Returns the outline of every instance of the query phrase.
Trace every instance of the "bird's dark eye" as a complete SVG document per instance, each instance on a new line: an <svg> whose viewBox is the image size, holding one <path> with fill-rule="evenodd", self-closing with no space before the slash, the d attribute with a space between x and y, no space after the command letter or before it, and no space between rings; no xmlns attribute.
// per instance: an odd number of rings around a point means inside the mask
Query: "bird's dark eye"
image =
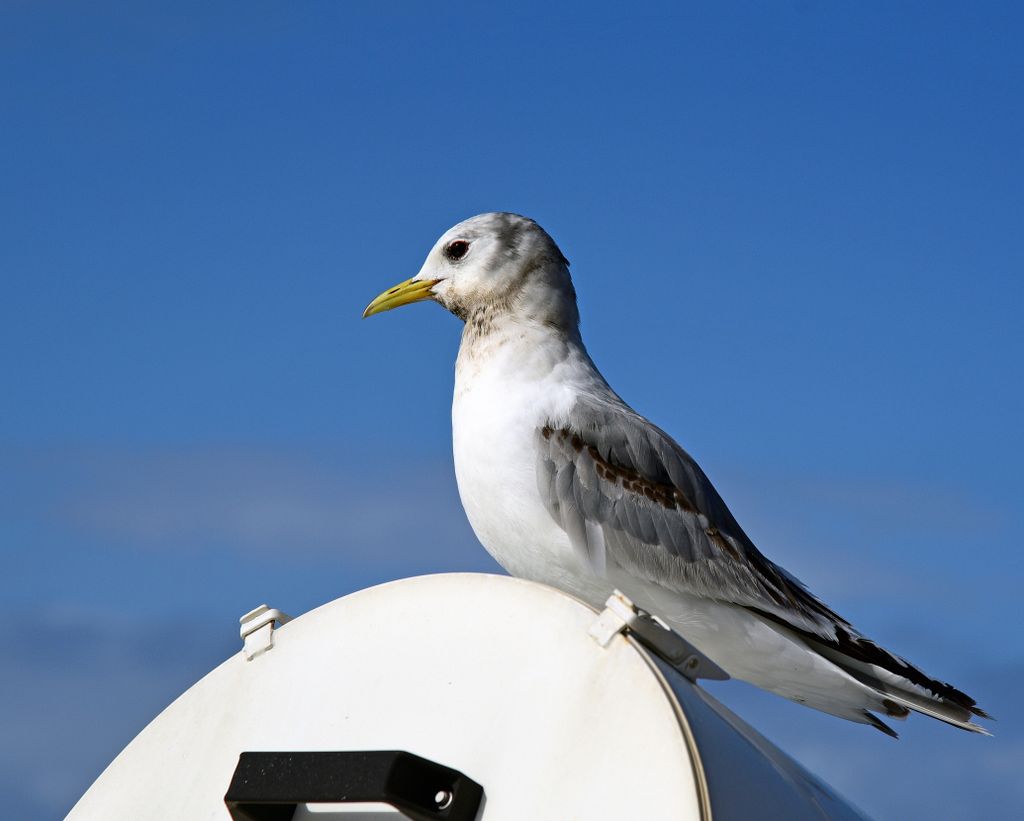
<svg viewBox="0 0 1024 821"><path fill-rule="evenodd" d="M469 250L469 242L462 240L454 240L445 247L445 256L450 260L457 261L463 258Z"/></svg>

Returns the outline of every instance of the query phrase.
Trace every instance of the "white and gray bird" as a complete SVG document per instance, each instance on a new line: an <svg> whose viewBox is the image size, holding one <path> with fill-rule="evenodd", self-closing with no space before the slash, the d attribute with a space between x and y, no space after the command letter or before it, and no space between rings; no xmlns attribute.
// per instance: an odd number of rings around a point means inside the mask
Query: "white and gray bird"
<svg viewBox="0 0 1024 821"><path fill-rule="evenodd" d="M534 220L508 213L486 213L453 226L435 244L417 275L379 295L365 310L364 317L420 300L434 300L465 322L457 359L452 413L454 460L460 497L473 530L488 552L511 574L561 588L599 608L615 588L669 624L730 675L810 707L896 735L875 713L903 719L912 709L970 731L985 733L971 718L988 717L967 694L929 675L865 637L754 546L694 459L669 436L626 404L602 377L582 342L575 291L566 259L552 239Z"/></svg>

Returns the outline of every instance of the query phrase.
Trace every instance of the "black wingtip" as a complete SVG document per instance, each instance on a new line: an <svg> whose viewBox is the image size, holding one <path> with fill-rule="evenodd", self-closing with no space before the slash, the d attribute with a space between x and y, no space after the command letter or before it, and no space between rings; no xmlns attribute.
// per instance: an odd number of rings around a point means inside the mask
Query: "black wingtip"
<svg viewBox="0 0 1024 821"><path fill-rule="evenodd" d="M895 739L899 738L898 733L895 731L888 725L882 721L869 711L866 710L862 712L870 724L882 733Z"/></svg>

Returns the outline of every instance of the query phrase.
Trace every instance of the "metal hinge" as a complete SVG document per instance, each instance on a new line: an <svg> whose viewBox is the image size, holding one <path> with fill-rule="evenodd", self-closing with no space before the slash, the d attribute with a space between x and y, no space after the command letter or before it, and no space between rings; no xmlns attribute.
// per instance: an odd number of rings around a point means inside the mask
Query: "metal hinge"
<svg viewBox="0 0 1024 821"><path fill-rule="evenodd" d="M729 679L729 675L700 651L658 618L637 607L629 598L616 589L588 632L603 647L607 647L615 635L629 631L645 647L675 668L691 681L695 681L699 678L721 680Z"/></svg>

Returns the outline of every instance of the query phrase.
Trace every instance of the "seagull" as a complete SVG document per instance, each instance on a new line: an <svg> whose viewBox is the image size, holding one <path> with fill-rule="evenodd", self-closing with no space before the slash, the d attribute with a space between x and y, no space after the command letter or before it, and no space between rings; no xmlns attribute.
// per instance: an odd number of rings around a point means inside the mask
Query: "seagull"
<svg viewBox="0 0 1024 821"><path fill-rule="evenodd" d="M865 636L755 547L699 465L673 438L631 408L608 384L585 349L569 263L552 238L534 220L511 213L484 213L457 224L439 237L418 274L380 294L364 309L364 318L424 299L437 302L465 323L456 362L452 417L454 462L461 501L476 536L498 563L512 575L557 587L600 609L613 590L621 590L640 607L663 620L729 674L798 703L897 736L877 714L903 720L912 710L974 733L988 734L972 717L990 718L967 694L921 670Z"/></svg>

